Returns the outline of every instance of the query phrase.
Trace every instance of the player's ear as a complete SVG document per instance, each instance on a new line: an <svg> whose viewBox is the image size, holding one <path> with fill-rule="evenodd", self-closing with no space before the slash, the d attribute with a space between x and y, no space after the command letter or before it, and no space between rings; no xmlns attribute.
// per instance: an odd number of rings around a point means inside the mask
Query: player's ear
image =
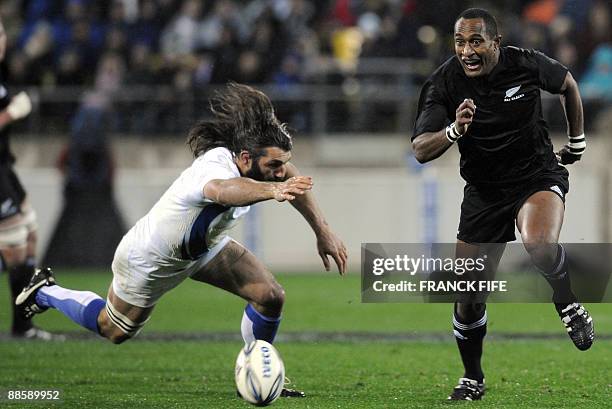
<svg viewBox="0 0 612 409"><path fill-rule="evenodd" d="M239 153L238 158L240 162L240 163L246 166L250 165L252 160L251 157L250 153L246 150L243 150Z"/></svg>
<svg viewBox="0 0 612 409"><path fill-rule="evenodd" d="M493 40L497 48L499 48L501 44L502 35L499 35L499 34L493 39L495 40Z"/></svg>

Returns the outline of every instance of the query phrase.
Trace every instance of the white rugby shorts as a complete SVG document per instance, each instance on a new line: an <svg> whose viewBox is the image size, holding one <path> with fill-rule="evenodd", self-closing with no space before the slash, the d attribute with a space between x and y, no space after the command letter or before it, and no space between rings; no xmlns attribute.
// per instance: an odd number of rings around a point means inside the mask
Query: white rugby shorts
<svg viewBox="0 0 612 409"><path fill-rule="evenodd" d="M156 265L142 257L133 245L129 233L122 240L117 248L112 265L113 276L112 287L114 292L119 298L128 303L143 308L154 306L163 295L200 270L210 262L231 240L230 236L225 237L199 258L195 260L179 260L171 265L164 266Z"/></svg>
<svg viewBox="0 0 612 409"><path fill-rule="evenodd" d="M27 245L27 240L28 236L31 232L36 231L38 227L36 219L36 213L31 207L22 208L22 213L18 215L19 218L17 222L9 224L9 227L3 227L0 223L0 249L3 249L11 247L19 247Z"/></svg>

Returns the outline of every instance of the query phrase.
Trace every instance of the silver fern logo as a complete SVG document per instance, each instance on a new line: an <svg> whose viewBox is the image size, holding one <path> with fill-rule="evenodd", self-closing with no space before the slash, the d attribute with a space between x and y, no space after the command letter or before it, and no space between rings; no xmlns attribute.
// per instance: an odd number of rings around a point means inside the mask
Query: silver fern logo
<svg viewBox="0 0 612 409"><path fill-rule="evenodd" d="M508 89L505 93L504 102L507 102L515 100L521 98L525 95L524 93L518 94L520 95L514 95L520 90L521 86L522 85L518 85L518 86Z"/></svg>

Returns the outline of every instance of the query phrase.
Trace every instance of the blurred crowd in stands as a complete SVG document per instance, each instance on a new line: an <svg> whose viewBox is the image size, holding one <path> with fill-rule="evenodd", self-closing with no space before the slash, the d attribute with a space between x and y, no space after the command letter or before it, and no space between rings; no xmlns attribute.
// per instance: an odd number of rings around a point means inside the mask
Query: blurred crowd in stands
<svg viewBox="0 0 612 409"><path fill-rule="evenodd" d="M275 84L279 86L310 83L339 84L362 61L368 58L405 58L430 61L433 67L451 55L453 22L457 14L467 7L476 6L487 8L497 16L504 43L539 49L568 66L579 81L584 96L612 100L612 3L608 0L513 0L503 1L390 0L81 0L2 0L0 9L9 40L5 71L13 85L49 87L83 86L113 91L125 86L170 85L173 89L194 92L231 80L254 84ZM414 85L420 84L424 76L414 75Z"/></svg>

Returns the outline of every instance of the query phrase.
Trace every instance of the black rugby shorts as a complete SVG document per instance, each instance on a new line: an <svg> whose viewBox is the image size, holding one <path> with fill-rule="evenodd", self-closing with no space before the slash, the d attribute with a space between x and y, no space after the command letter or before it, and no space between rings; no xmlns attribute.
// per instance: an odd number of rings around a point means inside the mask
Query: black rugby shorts
<svg viewBox="0 0 612 409"><path fill-rule="evenodd" d="M526 200L535 193L541 191L551 191L555 193L565 202L565 196L569 190L568 172L563 169L557 172L549 172L538 175L527 181L510 187L496 188L483 188L468 184L464 187L464 196L461 208L461 213L457 239L469 243L504 243L515 240L515 220L520 209Z"/></svg>

